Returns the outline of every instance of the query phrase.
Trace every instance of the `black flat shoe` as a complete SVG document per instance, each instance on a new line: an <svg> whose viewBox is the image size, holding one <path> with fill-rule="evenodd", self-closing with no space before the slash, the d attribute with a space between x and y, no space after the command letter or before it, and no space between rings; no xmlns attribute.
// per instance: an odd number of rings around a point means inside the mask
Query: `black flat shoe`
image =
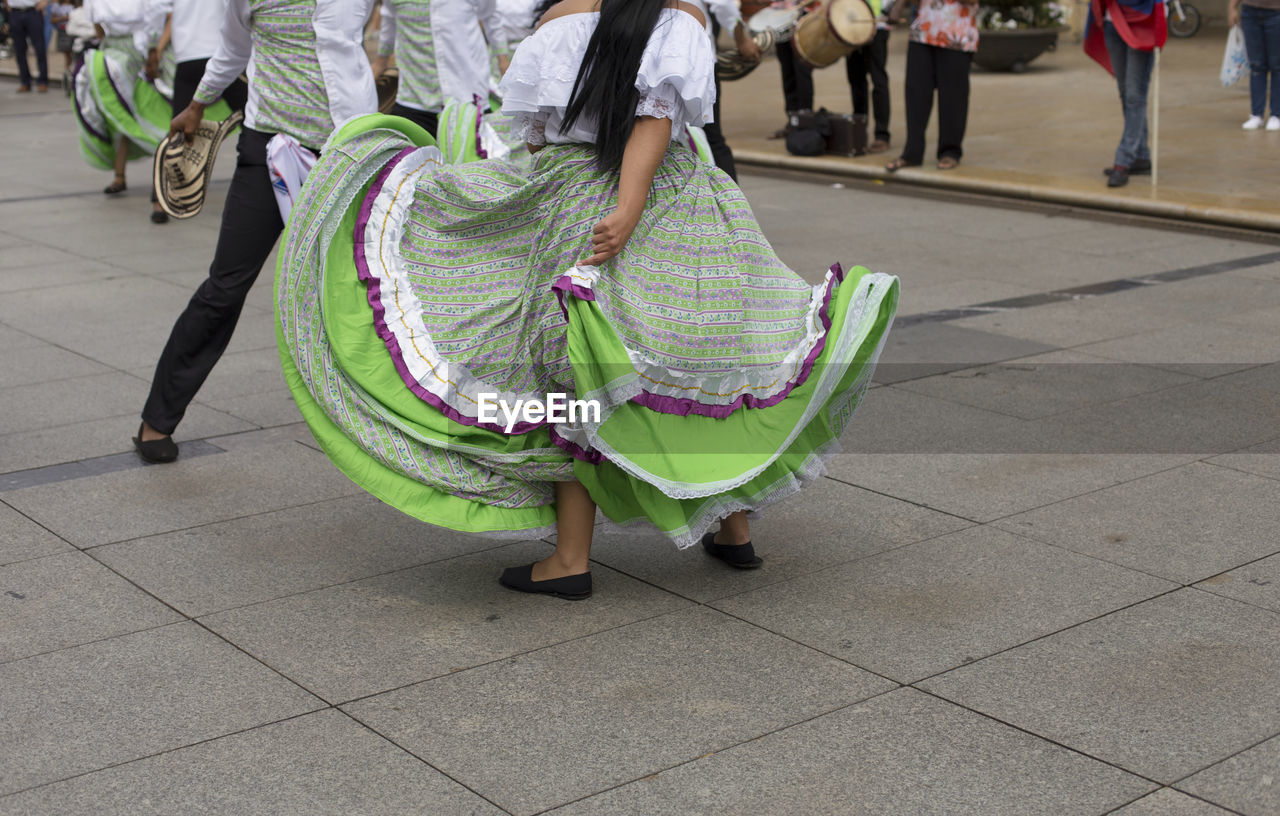
<svg viewBox="0 0 1280 816"><path fill-rule="evenodd" d="M592 581L590 572L540 581L533 581L531 576L534 563L525 566L508 568L504 570L500 579L501 585L510 589L528 593L546 594L566 600L584 600L592 595Z"/></svg>
<svg viewBox="0 0 1280 816"><path fill-rule="evenodd" d="M169 435L157 440L142 441L141 436L143 427L140 425L138 435L132 440L140 457L148 462L158 464L169 463L175 461L179 453L178 447Z"/></svg>
<svg viewBox="0 0 1280 816"><path fill-rule="evenodd" d="M1116 188L1125 186L1129 180L1130 173L1128 168L1122 165L1115 165L1108 176L1107 187L1112 188Z"/></svg>
<svg viewBox="0 0 1280 816"><path fill-rule="evenodd" d="M758 569L763 563L763 559L755 555L751 542L736 546L720 545L714 542L715 532L710 532L703 536L701 543L708 554L738 569Z"/></svg>
<svg viewBox="0 0 1280 816"><path fill-rule="evenodd" d="M151 222L157 224L164 224L169 221L169 217L167 213L162 210L153 210L150 215Z"/></svg>
<svg viewBox="0 0 1280 816"><path fill-rule="evenodd" d="M1150 160L1136 160L1129 168L1129 176L1146 175L1151 175L1152 171L1152 166ZM1110 176L1115 166L1103 167L1101 173L1105 176Z"/></svg>

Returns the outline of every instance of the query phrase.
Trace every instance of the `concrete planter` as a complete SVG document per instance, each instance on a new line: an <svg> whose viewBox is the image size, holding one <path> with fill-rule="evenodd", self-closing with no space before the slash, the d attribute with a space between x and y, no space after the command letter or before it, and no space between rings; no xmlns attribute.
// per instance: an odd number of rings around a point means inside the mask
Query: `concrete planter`
<svg viewBox="0 0 1280 816"><path fill-rule="evenodd" d="M977 64L991 71L1010 71L1016 73L1024 71L1029 63L1044 52L1054 50L1060 33L1069 29L1064 26L1049 28L985 29L980 31L978 48L973 60Z"/></svg>

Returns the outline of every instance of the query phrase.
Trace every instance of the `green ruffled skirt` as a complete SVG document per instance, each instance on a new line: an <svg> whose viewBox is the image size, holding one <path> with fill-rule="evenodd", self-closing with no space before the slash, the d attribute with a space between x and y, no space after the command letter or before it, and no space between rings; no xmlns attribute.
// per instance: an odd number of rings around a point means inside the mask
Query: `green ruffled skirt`
<svg viewBox="0 0 1280 816"><path fill-rule="evenodd" d="M414 517L455 530L523 538L545 534L554 527L553 482L581 480L609 520L624 524L650 522L680 546L689 546L728 512L758 509L791 494L820 474L861 401L896 308L899 283L891 276L832 265L823 283L812 288L781 263L761 233L739 188L683 144L672 145L656 174L645 214L621 255L597 268L577 265L589 252L591 229L616 203L616 177L597 170L585 146L552 146L541 151L528 171L499 160L450 165L420 129L397 117L368 116L349 122L332 137L293 208L275 282L281 360L293 395L323 450L355 483ZM509 418L493 406L546 401L551 393L581 402L575 415L546 419L535 410Z"/></svg>

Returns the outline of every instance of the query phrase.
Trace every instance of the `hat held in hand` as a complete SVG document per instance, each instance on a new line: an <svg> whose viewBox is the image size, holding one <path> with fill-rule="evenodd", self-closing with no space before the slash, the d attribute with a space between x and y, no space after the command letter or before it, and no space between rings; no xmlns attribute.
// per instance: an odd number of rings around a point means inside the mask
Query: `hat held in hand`
<svg viewBox="0 0 1280 816"><path fill-rule="evenodd" d="M156 152L153 167L154 188L161 208L174 219L186 219L197 215L203 206L218 150L223 140L243 122L243 113L238 111L221 121L202 121L193 137L187 138L181 133L171 134L161 142Z"/></svg>

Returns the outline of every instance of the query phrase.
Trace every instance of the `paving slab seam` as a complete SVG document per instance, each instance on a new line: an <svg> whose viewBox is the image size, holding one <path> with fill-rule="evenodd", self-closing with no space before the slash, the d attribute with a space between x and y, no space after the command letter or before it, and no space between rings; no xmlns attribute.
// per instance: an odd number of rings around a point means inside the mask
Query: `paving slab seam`
<svg viewBox="0 0 1280 816"><path fill-rule="evenodd" d="M55 532L23 511L0 498L0 505L14 512L32 524L38 527L74 549L77 549L73 543ZM23 561L28 561L33 559L23 559Z"/></svg>
<svg viewBox="0 0 1280 816"><path fill-rule="evenodd" d="M1226 806L1176 788L1177 792L1221 810L1234 816L1249 816L1249 814L1235 810ZM1153 794L1149 793L1136 799L1117 809L1108 812L1105 816L1115 816L1120 813L1124 808L1135 803ZM1162 785L1162 789L1167 788L1173 789L1172 785Z"/></svg>
<svg viewBox="0 0 1280 816"><path fill-rule="evenodd" d="M904 686L897 687L874 693L864 698L832 709L731 744L625 781L534 812L531 816L538 816L594 797L625 786L672 770L762 739L798 727L856 706L865 704L882 696L899 691Z"/></svg>
<svg viewBox="0 0 1280 816"><path fill-rule="evenodd" d="M1167 785L1167 787L1175 788L1181 792L1199 799L1204 798L1178 787L1192 777L1206 770L1254 749L1271 740L1280 737L1280 731L1254 743L1242 749L1188 774ZM1214 802L1210 802L1220 807L1228 807Z"/></svg>
<svg viewBox="0 0 1280 816"><path fill-rule="evenodd" d="M980 521L963 516L951 511L931 506L927 504L913 499L897 496L872 487L862 485L827 474L822 477L841 484L866 491L870 493L888 498L926 510L948 516L968 523L972 525L980 525L985 523ZM892 456L896 454L848 454L855 455Z"/></svg>
<svg viewBox="0 0 1280 816"><path fill-rule="evenodd" d="M1236 472L1273 480L1280 481L1280 475L1270 475L1244 470L1228 464L1211 461L1221 456L1245 453L1252 447L1256 447L1256 445L1250 445L1245 448L1227 453L1215 454L1206 457L1198 461L1211 466ZM1280 452L1270 454L1258 454L1261 455L1269 455L1280 456ZM1277 441L1273 439L1260 444L1266 444Z"/></svg>
<svg viewBox="0 0 1280 816"><path fill-rule="evenodd" d="M335 707L338 712L358 725L379 737L433 770L491 805L502 813L508 816L514 816L510 811L502 807L496 802L442 769L434 765L428 760L402 745L389 736L361 720L349 712Z"/></svg>
<svg viewBox="0 0 1280 816"><path fill-rule="evenodd" d="M466 552L462 554L445 556L382 572L365 575L350 580L316 586L251 602L203 612L197 616L184 615L188 620L199 621L204 618L298 597L309 594L338 588L349 585L386 577L461 558L466 558L504 548L520 542L496 541L493 546ZM170 531L114 543L116 544L131 543L201 528L278 512L317 505L332 500L323 500L318 502L267 511L225 521L217 521L181 530ZM549 542L545 542L550 546L555 546Z"/></svg>
<svg viewBox="0 0 1280 816"><path fill-rule="evenodd" d="M1114 211L1174 220L1185 220L1253 229L1280 230L1280 216L1252 210L1141 199L1064 189L1045 184L1023 184L973 178L962 175L949 176L911 168L891 173L882 168L830 159L793 157L752 150L735 150L735 161L743 165L828 173L837 176L881 181L886 184L907 184L1024 200L1039 201L1105 211Z"/></svg>
<svg viewBox="0 0 1280 816"><path fill-rule="evenodd" d="M523 651L508 654L454 671L450 671L420 679L332 704L332 707L348 706L387 694L396 692L444 678L456 676L542 651L598 636L679 613L687 612L690 607L683 607L628 621L620 624ZM558 600L531 596L531 600L542 601ZM710 610L722 614L728 617L736 617L715 609ZM670 594L676 594L666 590L662 590ZM756 628L764 628L752 624ZM308 689L308 693L315 694ZM814 651L818 650L806 647Z"/></svg>
<svg viewBox="0 0 1280 816"><path fill-rule="evenodd" d="M120 638L158 630L164 628L189 622L191 620L184 616L183 620L167 622L132 630L70 644L56 648L22 655L14 658L0 659L0 666L16 663L28 659L45 656L59 652L91 645L103 643ZM41 558L58 557L67 553L56 553L49 555L39 557ZM39 559L31 559L27 561L14 563L30 563L30 561ZM149 596L154 600L154 596Z"/></svg>
<svg viewBox="0 0 1280 816"><path fill-rule="evenodd" d="M1130 478L1123 478L1113 483L1054 500L1041 505L1029 506L1003 516L990 519L984 522L975 521L976 524L993 524L1031 511L1053 506L1074 499L1089 495L1177 469L1201 460L1186 461ZM1167 456L1171 454L1118 454L1075 453L1061 455L1068 456ZM1221 455L1217 453L1205 454L1206 459ZM975 454L996 456L1005 454ZM921 504L926 509L936 509ZM1050 543L1041 541L1040 543Z"/></svg>
<svg viewBox="0 0 1280 816"><path fill-rule="evenodd" d="M1191 584L1184 584L1183 588L1193 590L1218 599L1233 601L1262 611L1272 616L1280 616L1280 612L1273 608L1265 607L1248 600L1216 593L1209 589L1199 586L1200 583L1225 574L1254 564L1260 561L1280 555L1280 550L1278 552L1242 563L1216 575L1201 579Z"/></svg>
<svg viewBox="0 0 1280 816"><path fill-rule="evenodd" d="M903 685L925 691L919 684L930 681L957 669L970 667L1008 652L1072 630L1086 624L1094 622L1115 614L1141 605L1189 588L1174 581L1161 579L1172 585L1168 590L1115 608L1068 625L1056 630L1039 635L1022 642L1005 647L971 661L957 665Z"/></svg>
<svg viewBox="0 0 1280 816"><path fill-rule="evenodd" d="M751 584L749 588L733 591L728 594L700 601L670 589L665 590L703 606L709 606L719 612L725 611L711 605L770 587L774 587L802 578L809 578L839 568L895 552L902 549L922 544L964 531L972 530L977 526L988 526L980 524L974 524L969 526L943 532L918 539L893 545L884 549L836 562L826 564L813 570L797 572L777 580ZM645 583L650 583L642 578L623 572L629 576ZM767 560L768 553L766 551L763 557ZM736 618L732 613L725 613ZM810 650L816 648L809 645ZM616 567L609 567L618 571ZM657 584L650 584L659 588ZM752 623L760 628L758 624Z"/></svg>
<svg viewBox="0 0 1280 816"><path fill-rule="evenodd" d="M89 198L95 200L101 200L103 194L99 191L77 191L75 192L53 193L34 196L23 196L4 199L0 199L0 206L72 198ZM229 185L230 179L214 179L209 182L210 187L221 185ZM49 246L57 246L52 244L47 244L35 239L27 239L34 243Z"/></svg>
<svg viewBox="0 0 1280 816"><path fill-rule="evenodd" d="M1140 773L1060 742L1052 738L987 713L918 686L912 683L908 687L969 712L1075 754L1103 764L1129 775L1150 783L1158 789L1167 785ZM1149 791L1144 795L1148 795L1154 791Z"/></svg>
<svg viewBox="0 0 1280 816"><path fill-rule="evenodd" d="M332 707L325 707L244 728L167 749L143 756L133 758L119 762L115 762L90 770L72 774L65 777L47 781L8 793L0 797L0 804L6 799L53 785L108 770L155 758L190 748L214 742L221 739L251 732L263 728L287 722L330 709Z"/></svg>
<svg viewBox="0 0 1280 816"><path fill-rule="evenodd" d="M1083 300L1130 290L1261 266L1280 261L1280 252L1270 252L1231 260L1170 270L1143 276L1123 278L982 303L896 317L895 325L902 327L928 322L942 322L1056 303Z"/></svg>

